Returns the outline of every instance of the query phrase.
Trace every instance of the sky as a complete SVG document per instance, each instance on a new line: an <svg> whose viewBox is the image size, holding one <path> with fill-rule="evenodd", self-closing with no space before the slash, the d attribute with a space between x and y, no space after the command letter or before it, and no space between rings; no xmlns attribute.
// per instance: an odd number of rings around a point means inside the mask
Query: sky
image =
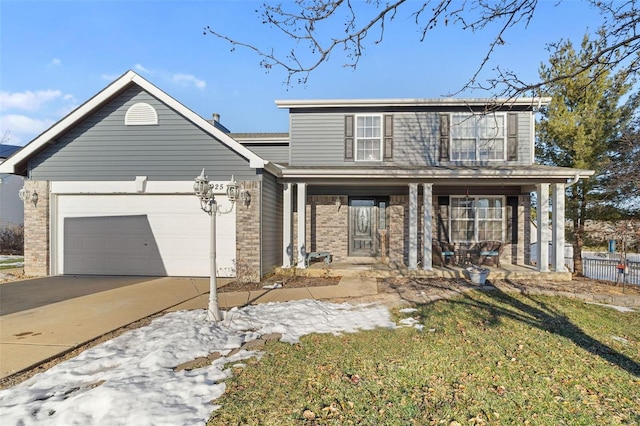
<svg viewBox="0 0 640 426"><path fill-rule="evenodd" d="M250 50L238 48L233 51L228 43L204 33L204 28L210 26L225 35L284 55L294 46L290 41L262 22L258 12L262 1L239 0L179 1L70 1L0 0L0 135L5 144L24 145L129 70L133 70L201 116L209 119L213 113L221 114L221 123L234 132L286 132L288 125L287 111L276 108L275 100L370 98L437 98L458 91L471 76L485 55L497 28L493 27L474 34L455 25L439 25L422 43L412 13L423 2L409 1L399 9L394 20L387 24L382 43L374 44L377 34L368 42L357 69L346 68L339 51L311 75L307 84L285 85L286 72L276 68L267 73L259 64L260 58ZM496 66L515 71L526 81L536 81L540 64L548 60L547 44L561 40L571 40L577 45L586 32L597 29L599 16L582 0L541 0L532 21L509 31L493 56L485 75L489 77ZM343 22L339 20L322 30L329 35L340 34ZM461 92L457 97L491 97L491 92ZM356 12L367 13L365 1L354 0Z"/></svg>
<svg viewBox="0 0 640 426"><path fill-rule="evenodd" d="M63 362L13 387L0 391L0 409L3 425L113 425L204 425L212 412L220 405L215 402L225 391L225 381L232 376L232 368L241 368L248 358L262 356L260 351L243 350L231 355L232 350L269 333L281 333L283 343L297 343L302 336L314 333L349 333L376 328L421 327L411 315L416 309L407 308L400 312L405 316L398 325L392 321L388 309L381 305L363 305L339 304L310 300L303 300L286 303L271 303L232 309L225 312L223 322L207 322L205 310L180 311L167 314L154 320L150 325L130 331L81 353L76 357ZM209 366L188 371L174 371L174 367L217 351L224 355Z"/></svg>

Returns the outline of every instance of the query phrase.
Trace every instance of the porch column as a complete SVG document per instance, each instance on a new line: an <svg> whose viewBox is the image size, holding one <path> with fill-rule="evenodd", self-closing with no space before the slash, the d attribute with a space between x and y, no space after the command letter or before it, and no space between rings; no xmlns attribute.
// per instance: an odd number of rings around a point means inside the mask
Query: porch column
<svg viewBox="0 0 640 426"><path fill-rule="evenodd" d="M411 270L417 270L417 257L418 219L417 209L418 195L418 183L411 183L409 186L409 228L408 259L409 263L408 268Z"/></svg>
<svg viewBox="0 0 640 426"><path fill-rule="evenodd" d="M430 271L433 270L432 255L432 216L433 218L432 209L432 190L433 184L425 183L423 186L423 228L422 232L423 238L423 253L422 251L423 264L422 269Z"/></svg>
<svg viewBox="0 0 640 426"><path fill-rule="evenodd" d="M282 241L283 267L288 268L292 266L293 254L292 227L292 191L293 193L292 184L287 183L283 185L283 239Z"/></svg>
<svg viewBox="0 0 640 426"><path fill-rule="evenodd" d="M538 271L543 272L549 272L549 252L548 248L549 244L549 184L547 183L537 184L537 251Z"/></svg>
<svg viewBox="0 0 640 426"><path fill-rule="evenodd" d="M553 246L552 259L552 269L557 272L566 272L564 257L565 233L565 185L562 183L557 183L552 186L553 209L552 207L552 242Z"/></svg>
<svg viewBox="0 0 640 426"><path fill-rule="evenodd" d="M306 183L298 183L297 186L297 256L297 267L303 269L306 267L306 246L305 248L306 240Z"/></svg>

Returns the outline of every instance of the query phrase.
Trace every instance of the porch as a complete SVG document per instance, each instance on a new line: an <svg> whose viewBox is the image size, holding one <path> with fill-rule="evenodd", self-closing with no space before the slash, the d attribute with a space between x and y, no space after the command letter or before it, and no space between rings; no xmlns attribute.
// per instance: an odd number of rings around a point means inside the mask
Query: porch
<svg viewBox="0 0 640 426"><path fill-rule="evenodd" d="M452 265L440 266L434 266L432 270L412 269L391 265L375 258L350 258L344 261L339 261L328 264L322 262L312 263L307 269L298 269L296 273L300 275L322 277L330 276L353 277L381 278L398 277L434 277L455 279L459 278L470 279L465 266ZM482 265L489 270L488 280L503 280L507 279L518 280L545 281L571 281L573 275L569 272L557 272L553 271L541 272L534 266L510 264L506 263L499 267Z"/></svg>

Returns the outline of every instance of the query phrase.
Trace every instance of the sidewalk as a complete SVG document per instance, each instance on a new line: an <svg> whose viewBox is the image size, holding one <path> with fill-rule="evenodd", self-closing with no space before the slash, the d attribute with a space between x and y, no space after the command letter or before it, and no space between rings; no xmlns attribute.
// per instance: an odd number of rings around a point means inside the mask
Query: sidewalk
<svg viewBox="0 0 640 426"><path fill-rule="evenodd" d="M186 278L157 278L140 283L71 299L11 314L0 316L0 379L30 368L68 352L81 345L134 322L160 312L193 309L206 309L209 297L209 280ZM277 302L305 299L322 299L356 297L377 293L376 280L371 278L344 277L337 286L265 290L249 292L218 293L220 309L226 310L232 307L258 303Z"/></svg>

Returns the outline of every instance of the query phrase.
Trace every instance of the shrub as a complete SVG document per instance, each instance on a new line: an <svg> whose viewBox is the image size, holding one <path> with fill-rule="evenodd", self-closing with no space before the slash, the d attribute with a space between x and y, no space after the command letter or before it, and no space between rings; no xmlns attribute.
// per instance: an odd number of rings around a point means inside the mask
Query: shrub
<svg viewBox="0 0 640 426"><path fill-rule="evenodd" d="M0 255L24 255L24 225L5 225L0 228Z"/></svg>

